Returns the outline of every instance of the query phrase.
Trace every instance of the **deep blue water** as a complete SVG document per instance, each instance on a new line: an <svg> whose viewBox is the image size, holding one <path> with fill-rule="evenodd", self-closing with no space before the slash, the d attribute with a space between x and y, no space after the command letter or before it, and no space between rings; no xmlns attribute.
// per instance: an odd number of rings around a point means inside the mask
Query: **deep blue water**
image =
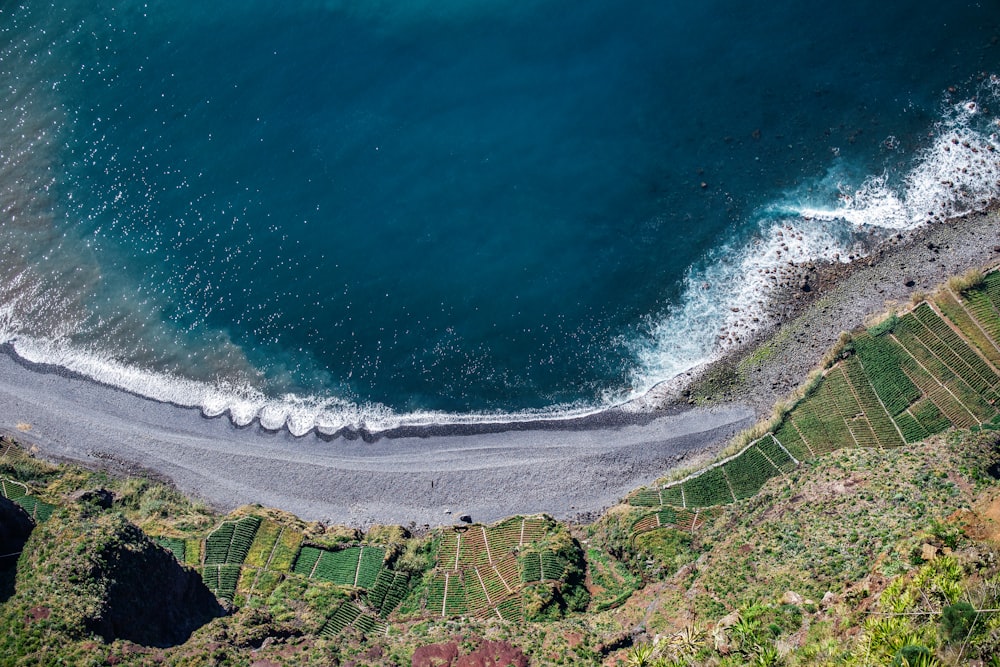
<svg viewBox="0 0 1000 667"><path fill-rule="evenodd" d="M222 412L243 397L242 422L272 400L267 423L281 423L290 404L347 424L385 414L545 411L560 406L593 407L630 395L713 355L721 331L753 329L750 321L732 322L732 295L752 286L737 302L766 294L742 278L754 256L766 258L773 224L804 225L796 210L836 210L873 175L905 205L915 168L934 159L934 141L956 124L990 142L992 74L1000 71L1000 8L989 2L838 3L585 1L485 2L109 2L99 9L78 0L0 2L0 127L2 179L0 330L27 355L66 365L151 395ZM858 219L838 215L807 229L794 255L813 259L852 249ZM961 103L980 101L974 117L961 117Z"/></svg>

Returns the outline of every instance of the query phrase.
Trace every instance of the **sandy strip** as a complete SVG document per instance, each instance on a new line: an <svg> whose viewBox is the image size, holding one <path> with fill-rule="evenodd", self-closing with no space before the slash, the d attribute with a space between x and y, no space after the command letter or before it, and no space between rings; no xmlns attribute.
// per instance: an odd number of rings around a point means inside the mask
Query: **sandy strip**
<svg viewBox="0 0 1000 667"><path fill-rule="evenodd" d="M498 426L409 429L371 442L269 432L257 427L235 428L227 418L206 419L196 410L157 403L48 368L29 367L0 350L0 430L37 447L43 456L127 473L141 471L168 478L179 488L223 510L251 502L291 511L305 519L364 526L376 523L440 525L467 513L476 521L490 521L519 513L547 512L559 518L585 517L612 505L637 486L651 482L679 464L707 461L734 433L770 412L772 404L800 383L842 331L862 325L867 316L970 267L991 265L1000 260L1000 216L995 211L921 229L849 267L820 267L814 291L792 295L786 319L765 343L769 350L754 363L739 363L748 353L740 350L706 370L696 394L711 393L710 408L645 412L614 410L579 420ZM678 394L652 391L639 407L648 410Z"/></svg>
<svg viewBox="0 0 1000 667"><path fill-rule="evenodd" d="M224 510L243 504L258 503L292 512L305 519L364 526L374 523L449 524L465 513L477 521L490 521L519 513L547 512L561 519L597 512L619 501L627 492L662 475L667 469L718 450L732 434L752 423L752 410L743 406L721 406L631 420L619 414L556 428L551 424L537 429L522 425L515 431L444 435L327 441L312 435L300 438L255 427L235 428L227 418L205 419L198 411L159 403L50 370L30 369L7 354L0 354L0 431L16 436L22 443L36 445L44 457L127 472L150 471L170 479L178 488Z"/></svg>

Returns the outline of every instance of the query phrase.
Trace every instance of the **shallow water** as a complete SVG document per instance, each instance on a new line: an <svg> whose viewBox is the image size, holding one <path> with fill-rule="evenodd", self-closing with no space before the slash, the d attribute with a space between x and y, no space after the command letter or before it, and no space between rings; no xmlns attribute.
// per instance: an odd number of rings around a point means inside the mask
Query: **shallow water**
<svg viewBox="0 0 1000 667"><path fill-rule="evenodd" d="M911 3L904 8L852 1L836 7L777 1L756 9L734 2L671 3L541 0L532 3L396 2L209 3L117 2L98 12L79 0L0 4L0 201L5 215L0 230L0 338L32 361L55 363L142 394L299 432L363 424L376 428L414 421L503 419L513 413L585 412L628 397L707 359L766 323L765 299L788 260L847 259L871 230L904 228L986 204L998 190L993 116L999 11L987 3Z"/></svg>

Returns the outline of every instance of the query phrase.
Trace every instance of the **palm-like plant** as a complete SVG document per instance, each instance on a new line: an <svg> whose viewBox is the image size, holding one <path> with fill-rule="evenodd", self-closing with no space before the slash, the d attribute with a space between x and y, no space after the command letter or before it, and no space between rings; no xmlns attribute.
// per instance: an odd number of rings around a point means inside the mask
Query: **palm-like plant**
<svg viewBox="0 0 1000 667"><path fill-rule="evenodd" d="M628 654L629 665L632 667L651 667L650 663L654 650L654 646L650 643L641 643L633 645Z"/></svg>
<svg viewBox="0 0 1000 667"><path fill-rule="evenodd" d="M687 625L669 638L669 646L671 651L679 656L689 656L694 654L704 647L706 639L706 633L702 630L693 625Z"/></svg>

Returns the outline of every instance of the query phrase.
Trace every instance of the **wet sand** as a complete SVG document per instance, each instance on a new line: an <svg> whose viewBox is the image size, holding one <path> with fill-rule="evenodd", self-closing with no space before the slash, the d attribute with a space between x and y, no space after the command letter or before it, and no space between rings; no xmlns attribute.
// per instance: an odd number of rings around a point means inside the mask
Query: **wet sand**
<svg viewBox="0 0 1000 667"><path fill-rule="evenodd" d="M744 406L725 406L631 416L615 411L577 423L520 424L514 431L439 434L431 430L420 436L323 439L314 435L297 438L284 431L271 433L257 426L237 429L226 417L207 419L197 410L158 403L48 368L28 367L8 354L0 354L0 430L37 449L46 459L71 461L124 474L150 474L169 480L181 490L223 510L252 502L287 510L305 519L361 526L377 523L451 524L464 514L477 521L493 521L513 514L544 512L560 518L587 517L617 502L631 490L662 475L666 469L707 457L752 420L753 412Z"/></svg>
<svg viewBox="0 0 1000 667"><path fill-rule="evenodd" d="M545 512L560 518L592 518L635 488L663 476L672 468L706 462L738 431L767 416L773 404L802 382L842 331L861 326L867 318L919 290L929 290L955 273L1000 262L1000 215L994 211L927 227L896 238L867 258L849 265L806 267L810 291L787 290L774 305L783 312L782 322L750 348L733 352L715 364L660 387L633 404L580 419L495 425L406 428L376 436L325 438L312 434L300 438L258 427L235 428L227 417L207 419L197 410L159 403L50 368L23 363L8 348L0 350L0 432L10 434L51 460L67 460L120 473L158 476L221 510L252 502L291 511L305 519L362 526L378 523L445 525L466 514L476 521L490 521L519 513ZM708 407L691 408L682 388L694 380L694 394Z"/></svg>

